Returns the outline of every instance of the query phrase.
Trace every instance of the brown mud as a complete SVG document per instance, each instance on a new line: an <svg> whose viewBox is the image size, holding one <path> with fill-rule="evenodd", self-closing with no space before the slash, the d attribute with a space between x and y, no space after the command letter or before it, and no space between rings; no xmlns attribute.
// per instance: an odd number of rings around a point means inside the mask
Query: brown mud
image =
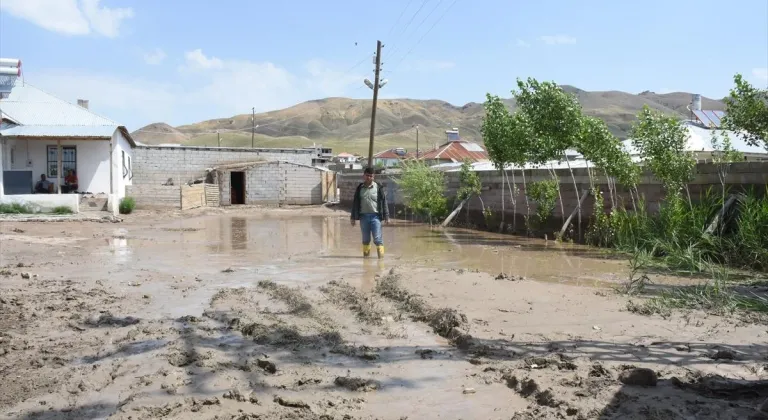
<svg viewBox="0 0 768 420"><path fill-rule="evenodd" d="M180 213L140 212L117 224L73 221L52 223L1 222L0 232L0 418L19 419L213 419L763 419L757 409L768 396L768 352L766 327L693 312L674 314L667 318L643 316L626 311L627 299L601 287L626 279L627 265L588 248L452 229L440 231L399 222L385 230L388 252L384 261L360 257L359 230L350 227L345 213L322 208L273 210L247 208L231 210L209 209Z"/></svg>

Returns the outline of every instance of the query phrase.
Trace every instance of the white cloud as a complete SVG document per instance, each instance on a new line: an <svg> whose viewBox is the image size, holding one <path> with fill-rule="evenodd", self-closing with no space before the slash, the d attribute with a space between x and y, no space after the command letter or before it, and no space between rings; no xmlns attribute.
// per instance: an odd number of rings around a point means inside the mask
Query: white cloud
<svg viewBox="0 0 768 420"><path fill-rule="evenodd" d="M765 67L761 68L754 68L752 71L752 75L759 81L763 83L768 84L768 67Z"/></svg>
<svg viewBox="0 0 768 420"><path fill-rule="evenodd" d="M550 45L569 45L576 44L577 40L573 37L565 35L549 35L545 36L541 36L540 38L545 44Z"/></svg>
<svg viewBox="0 0 768 420"><path fill-rule="evenodd" d="M205 56L201 49L197 49L185 53L186 64L180 70L200 70L221 69L223 66L223 62L219 58L213 57L209 58Z"/></svg>
<svg viewBox="0 0 768 420"><path fill-rule="evenodd" d="M348 74L339 68L321 60L312 60L294 72L273 63L223 59L205 56L202 51L196 50L186 54L187 64L179 69L179 77L170 82L161 82L146 79L95 73L76 69L50 69L43 72L27 72L26 81L68 101L74 101L79 98L89 99L92 110L128 126L130 131L152 122L163 121L173 125L178 125L208 119L249 113L253 106L258 113L288 107L307 100L330 96L350 96L363 78L362 74ZM189 73L190 69L198 69L196 73Z"/></svg>
<svg viewBox="0 0 768 420"><path fill-rule="evenodd" d="M158 65L162 63L167 56L165 52L161 48L157 48L153 51L148 53L144 53L143 56L145 62L150 65Z"/></svg>
<svg viewBox="0 0 768 420"><path fill-rule="evenodd" d="M442 60L437 60L424 59L420 60L414 60L403 63L401 70L406 72L410 71L422 73L432 73L451 69L455 67L456 63L452 61Z"/></svg>
<svg viewBox="0 0 768 420"><path fill-rule="evenodd" d="M82 9L84 14L90 22L92 30L100 34L110 38L115 38L118 34L120 26L123 20L134 16L132 8L118 8L112 9L99 5L100 0L81 0Z"/></svg>
<svg viewBox="0 0 768 420"><path fill-rule="evenodd" d="M85 35L96 33L113 39L119 34L119 30L123 20L133 17L133 10L129 8L118 8L112 9L99 5L100 0L1 0L0 5L0 10L4 11L17 18L26 20L47 30L68 35Z"/></svg>
<svg viewBox="0 0 768 420"><path fill-rule="evenodd" d="M528 48L531 46L530 43L527 42L521 39L517 39L516 42L516 46L523 48Z"/></svg>

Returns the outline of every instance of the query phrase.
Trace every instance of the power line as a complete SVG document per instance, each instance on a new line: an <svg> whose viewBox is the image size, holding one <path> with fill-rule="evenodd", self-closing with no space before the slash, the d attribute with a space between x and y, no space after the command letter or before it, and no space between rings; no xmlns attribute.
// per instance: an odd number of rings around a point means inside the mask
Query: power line
<svg viewBox="0 0 768 420"><path fill-rule="evenodd" d="M395 67L395 70L403 61L421 42L432 30L445 16L450 9L458 2L458 0L454 0L438 19L436 20L427 32L422 35L422 36L417 42L400 60Z"/></svg>
<svg viewBox="0 0 768 420"><path fill-rule="evenodd" d="M424 25L424 24L440 6L446 0L440 0L419 24L416 28L413 33L414 35L418 33L420 28ZM393 50L392 55L394 58L394 52Z"/></svg>
<svg viewBox="0 0 768 420"><path fill-rule="evenodd" d="M421 5L411 17L405 27L401 33L401 37L398 38L397 43L398 41L399 43L402 38L402 34L403 36L407 31L410 26L410 25L418 14L430 0L424 0ZM395 43L392 48L390 54L394 54L394 53L397 49L400 46Z"/></svg>
<svg viewBox="0 0 768 420"><path fill-rule="evenodd" d="M390 29L387 35L387 39L392 33L392 32L397 25L407 9L408 9L413 1L414 0L409 0L405 7L401 12L397 19L393 25Z"/></svg>

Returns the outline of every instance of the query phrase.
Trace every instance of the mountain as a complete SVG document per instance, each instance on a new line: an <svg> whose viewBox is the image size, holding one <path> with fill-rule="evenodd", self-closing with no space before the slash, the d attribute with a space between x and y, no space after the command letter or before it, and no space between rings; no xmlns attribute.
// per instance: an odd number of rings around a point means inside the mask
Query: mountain
<svg viewBox="0 0 768 420"><path fill-rule="evenodd" d="M192 145L217 145L220 138L222 146L247 146L274 147L301 147L319 144L333 148L335 152L367 152L370 126L371 100L352 99L333 97L305 102L288 108L255 115L255 132L252 139L252 123L250 113L231 117L209 120L174 128L164 123L155 123L134 132L134 138L145 144L177 143ZM393 147L404 147L411 150L415 149L416 133L413 126L419 124L420 149L427 150L445 141L445 130L457 126L463 138L482 142L480 131L484 107L480 102L457 106L440 100L380 99L377 108L375 149L378 151ZM690 116L686 107L691 101L692 94L682 92L659 94L648 91L637 94L615 91L588 92L571 86L561 86L564 90L576 95L586 114L602 118L614 134L620 138L625 139L633 122L644 105L682 119ZM724 110L726 105L721 101L702 97L703 109ZM508 99L504 101L512 111L515 106L514 100Z"/></svg>

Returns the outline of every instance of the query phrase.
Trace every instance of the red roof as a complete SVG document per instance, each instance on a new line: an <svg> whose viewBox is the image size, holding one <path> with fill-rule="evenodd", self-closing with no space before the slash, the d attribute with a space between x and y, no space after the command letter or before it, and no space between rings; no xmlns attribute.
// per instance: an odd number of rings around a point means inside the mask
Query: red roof
<svg viewBox="0 0 768 420"><path fill-rule="evenodd" d="M474 162L489 160L486 150L481 146L475 143L463 140L447 142L436 149L421 154L420 158L427 160L446 160L454 162L462 162L466 160Z"/></svg>
<svg viewBox="0 0 768 420"><path fill-rule="evenodd" d="M398 154L394 151L397 149L389 149L391 150L386 150L378 153L374 155L374 158L389 159L401 159L405 158L408 154L404 155Z"/></svg>

